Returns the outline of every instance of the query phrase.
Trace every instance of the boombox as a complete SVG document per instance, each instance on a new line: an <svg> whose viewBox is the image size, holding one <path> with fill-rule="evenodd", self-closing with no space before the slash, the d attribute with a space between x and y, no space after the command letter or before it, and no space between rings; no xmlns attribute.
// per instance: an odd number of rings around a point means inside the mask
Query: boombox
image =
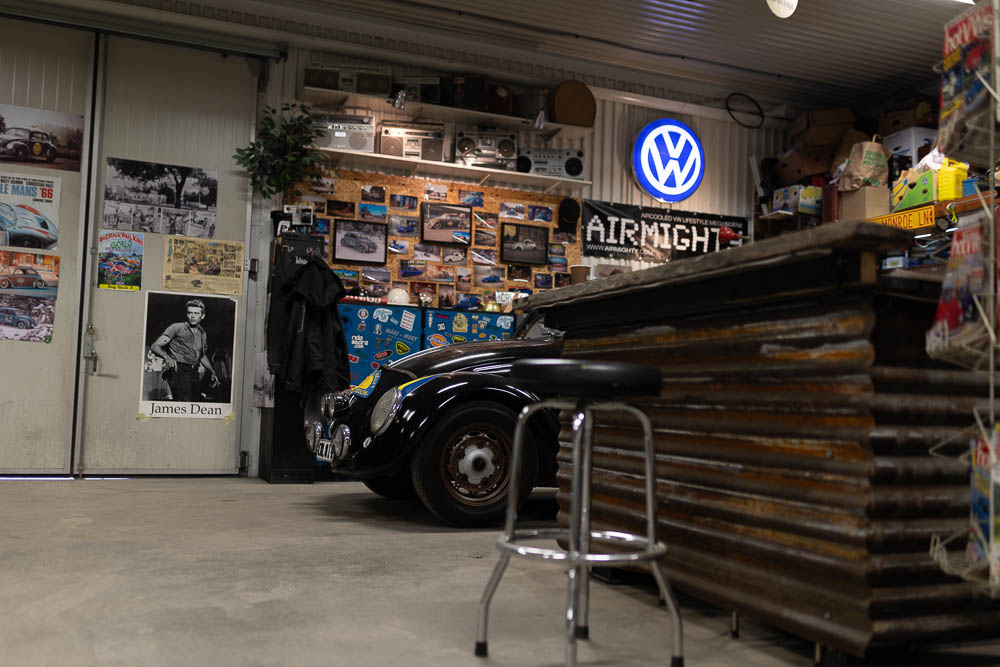
<svg viewBox="0 0 1000 667"><path fill-rule="evenodd" d="M388 155L417 158L433 161L443 161L445 157L444 144L444 125L440 123L421 123L383 122L380 126L380 141L379 152Z"/></svg>
<svg viewBox="0 0 1000 667"><path fill-rule="evenodd" d="M405 90L406 94L406 100L409 101L433 104L440 104L442 100L441 89L441 81L440 77L402 77L393 86L392 94L394 95L400 90Z"/></svg>
<svg viewBox="0 0 1000 667"><path fill-rule="evenodd" d="M324 133L315 139L314 145L319 148L328 148L368 152L374 152L375 134L374 120L372 116L336 115L330 114L313 114L312 119L312 125Z"/></svg>
<svg viewBox="0 0 1000 667"><path fill-rule="evenodd" d="M522 172L563 178L584 179L585 166L584 151L577 149L523 149L517 157L517 171Z"/></svg>
<svg viewBox="0 0 1000 667"><path fill-rule="evenodd" d="M312 66L305 69L304 86L315 87L346 92L384 96L389 97L392 88L391 77L387 69L379 68L330 68L318 66Z"/></svg>
<svg viewBox="0 0 1000 667"><path fill-rule="evenodd" d="M455 163L470 166L512 170L516 169L517 163L517 137L515 133L502 132L494 130L482 130L473 129L458 131L455 137Z"/></svg>

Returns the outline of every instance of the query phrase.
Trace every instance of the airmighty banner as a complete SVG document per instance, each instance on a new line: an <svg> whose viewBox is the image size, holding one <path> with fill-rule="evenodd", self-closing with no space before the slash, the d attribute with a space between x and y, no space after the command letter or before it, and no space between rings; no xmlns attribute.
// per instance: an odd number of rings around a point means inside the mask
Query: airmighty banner
<svg viewBox="0 0 1000 667"><path fill-rule="evenodd" d="M748 224L745 218L730 216L584 200L581 230L583 238L582 254L586 256L652 262L659 262L712 252L741 244L748 235Z"/></svg>

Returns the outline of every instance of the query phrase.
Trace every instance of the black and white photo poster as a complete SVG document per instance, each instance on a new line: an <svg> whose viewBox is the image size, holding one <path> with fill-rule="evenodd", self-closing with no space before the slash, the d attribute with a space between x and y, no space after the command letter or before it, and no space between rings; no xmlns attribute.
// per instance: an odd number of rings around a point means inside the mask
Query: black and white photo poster
<svg viewBox="0 0 1000 667"><path fill-rule="evenodd" d="M140 405L140 414L151 417L204 418L224 419L232 415L233 366L237 301L232 298L199 294L149 291L146 295Z"/></svg>
<svg viewBox="0 0 1000 667"><path fill-rule="evenodd" d="M718 251L742 243L748 235L748 224L745 218L712 214L584 200L581 227L583 256L631 260L649 262L661 262Z"/></svg>
<svg viewBox="0 0 1000 667"><path fill-rule="evenodd" d="M200 238L214 238L216 231L216 213L218 190L218 173L194 167L171 165L108 157L104 188L103 227L108 230L125 230Z"/></svg>

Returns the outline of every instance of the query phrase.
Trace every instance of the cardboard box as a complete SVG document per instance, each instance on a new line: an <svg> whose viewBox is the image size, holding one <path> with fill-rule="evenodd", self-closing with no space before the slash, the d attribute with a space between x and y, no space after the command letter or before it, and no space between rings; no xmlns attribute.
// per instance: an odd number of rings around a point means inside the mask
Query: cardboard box
<svg viewBox="0 0 1000 667"><path fill-rule="evenodd" d="M837 183L828 183L823 187L822 198L822 209L821 222L826 223L840 220L840 198Z"/></svg>
<svg viewBox="0 0 1000 667"><path fill-rule="evenodd" d="M916 165L920 158L920 147L925 146L933 146L937 140L937 130L921 127L911 127L884 137L883 144L891 155L900 155L910 157L912 161L911 166Z"/></svg>
<svg viewBox="0 0 1000 667"><path fill-rule="evenodd" d="M825 174L829 169L833 153L832 151L814 152L803 150L796 150L779 159L777 167L779 182L781 186L793 185L810 176Z"/></svg>
<svg viewBox="0 0 1000 667"><path fill-rule="evenodd" d="M937 185L937 173L932 171L926 171L918 174L914 174L904 179L904 183L901 187L898 183L894 185L894 193L892 199L894 212L935 202Z"/></svg>
<svg viewBox="0 0 1000 667"><path fill-rule="evenodd" d="M813 110L800 115L789 125L789 132L792 142L804 148L819 148L824 147L834 148L838 146L843 137L853 126L855 119L853 112L846 108L825 110Z"/></svg>
<svg viewBox="0 0 1000 667"><path fill-rule="evenodd" d="M922 105L916 108L900 111L884 113L879 117L879 133L884 137L914 126L934 124L935 119L930 106Z"/></svg>
<svg viewBox="0 0 1000 667"><path fill-rule="evenodd" d="M771 211L785 210L817 216L821 213L822 188L798 185L777 189L774 193L772 202Z"/></svg>
<svg viewBox="0 0 1000 667"><path fill-rule="evenodd" d="M853 221L864 220L890 213L890 193L888 187L866 186L854 191L840 192L840 220L847 221Z"/></svg>

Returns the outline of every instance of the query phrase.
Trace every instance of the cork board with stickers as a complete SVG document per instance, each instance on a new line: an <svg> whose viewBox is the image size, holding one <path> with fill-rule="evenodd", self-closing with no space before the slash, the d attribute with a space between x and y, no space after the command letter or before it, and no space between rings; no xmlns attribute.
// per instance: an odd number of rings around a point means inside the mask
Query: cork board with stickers
<svg viewBox="0 0 1000 667"><path fill-rule="evenodd" d="M411 303L417 304L419 291L431 293L433 307L472 307L498 292L526 289L536 292L570 284L569 265L579 263L581 247L578 234L559 233L557 218L562 195L368 172L330 170L324 178L316 178L298 188L300 206L314 206L314 235L323 238L326 258L348 290L360 284L370 296L385 297L392 287L401 287L409 292Z"/></svg>

